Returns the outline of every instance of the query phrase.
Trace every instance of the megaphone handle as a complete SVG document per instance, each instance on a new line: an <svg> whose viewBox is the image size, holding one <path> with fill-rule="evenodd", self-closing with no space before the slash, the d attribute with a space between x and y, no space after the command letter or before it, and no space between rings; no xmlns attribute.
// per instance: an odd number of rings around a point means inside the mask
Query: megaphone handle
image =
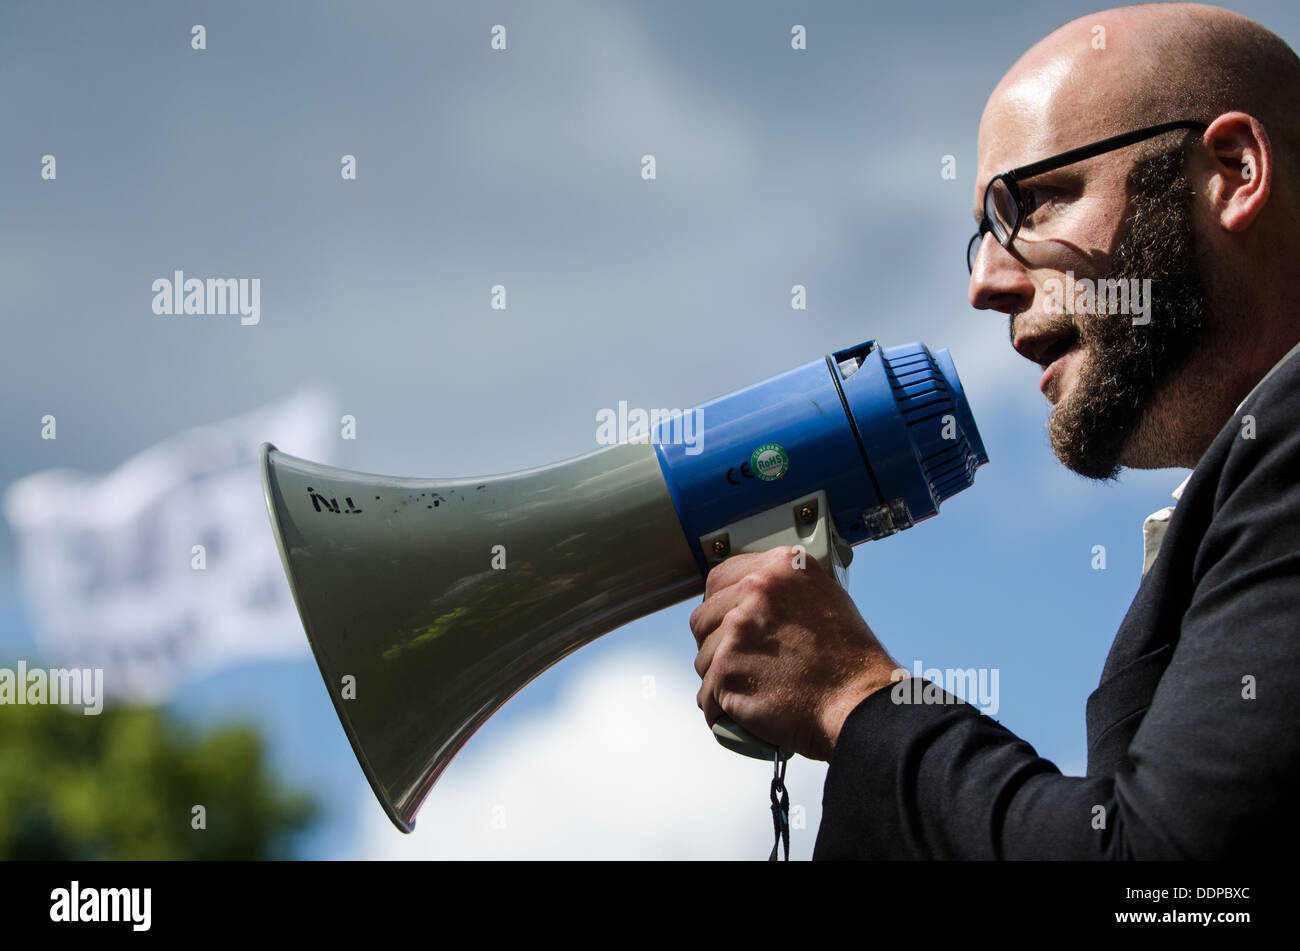
<svg viewBox="0 0 1300 951"><path fill-rule="evenodd" d="M753 758L772 761L777 752L777 748L755 737L724 714L712 725L712 732L719 743L729 750Z"/></svg>
<svg viewBox="0 0 1300 951"><path fill-rule="evenodd" d="M852 559L852 549L835 532L824 491L819 491L812 496L771 510L732 525L718 533L718 537L725 537L728 553L733 554L768 550L783 544L798 544L843 586L847 588L847 565ZM746 756L771 762L777 753L777 747L754 736L724 714L711 727L717 741L727 749Z"/></svg>

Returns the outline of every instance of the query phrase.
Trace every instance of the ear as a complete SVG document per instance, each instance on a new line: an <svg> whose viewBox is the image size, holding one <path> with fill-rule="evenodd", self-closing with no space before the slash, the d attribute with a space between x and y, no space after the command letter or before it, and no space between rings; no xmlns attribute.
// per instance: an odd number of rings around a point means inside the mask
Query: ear
<svg viewBox="0 0 1300 951"><path fill-rule="evenodd" d="M1212 162L1208 187L1212 209L1224 230L1231 232L1243 231L1251 225L1267 203L1272 183L1273 152L1266 131L1260 122L1245 112L1229 112L1217 117L1204 133L1203 142Z"/></svg>

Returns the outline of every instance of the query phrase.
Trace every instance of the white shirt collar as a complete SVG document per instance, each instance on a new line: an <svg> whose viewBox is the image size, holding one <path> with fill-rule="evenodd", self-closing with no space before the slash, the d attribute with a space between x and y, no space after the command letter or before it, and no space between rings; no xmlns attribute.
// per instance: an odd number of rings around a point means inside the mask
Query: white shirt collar
<svg viewBox="0 0 1300 951"><path fill-rule="evenodd" d="M1181 500L1181 496L1191 478L1192 473L1189 473L1171 493L1171 495L1176 502Z"/></svg>

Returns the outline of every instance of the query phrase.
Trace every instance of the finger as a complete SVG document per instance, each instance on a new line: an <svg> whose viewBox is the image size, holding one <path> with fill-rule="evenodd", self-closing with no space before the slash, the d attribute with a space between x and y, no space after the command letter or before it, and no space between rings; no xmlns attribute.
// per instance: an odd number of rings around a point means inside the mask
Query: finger
<svg viewBox="0 0 1300 951"><path fill-rule="evenodd" d="M745 592L738 584L734 584L705 599L693 612L688 623L698 647L702 648L704 642L717 629L728 612L739 603Z"/></svg>
<svg viewBox="0 0 1300 951"><path fill-rule="evenodd" d="M734 556L715 568L710 574L707 582L705 599L692 614L688 623L699 647L721 620L746 594L744 582L759 570L784 566L792 550L788 545L762 552ZM725 573L720 570L727 566L730 570Z"/></svg>
<svg viewBox="0 0 1300 951"><path fill-rule="evenodd" d="M818 560L805 550L796 565L793 549L791 549L791 558L790 563L792 568L819 573L824 575L828 574L827 569Z"/></svg>
<svg viewBox="0 0 1300 951"><path fill-rule="evenodd" d="M700 643L695 663L696 672L703 678L718 652L724 647L733 662L745 652L771 652L761 649L766 630L762 620L740 603L736 603L724 613L713 631L704 637Z"/></svg>
<svg viewBox="0 0 1300 951"><path fill-rule="evenodd" d="M694 662L694 667L698 676L703 680L719 648L727 638L724 630L720 628L706 637L700 647Z"/></svg>
<svg viewBox="0 0 1300 951"><path fill-rule="evenodd" d="M707 725L711 728L718 718L723 715L722 709L714 697L710 681L706 678L697 692L697 703L703 714Z"/></svg>
<svg viewBox="0 0 1300 951"><path fill-rule="evenodd" d="M717 696L718 689L726 678L734 669L734 660L729 649L725 632L720 629L707 639L697 659L696 668L702 679L701 685L697 695L697 702L710 726L724 713Z"/></svg>
<svg viewBox="0 0 1300 951"><path fill-rule="evenodd" d="M714 567L709 573L706 579L705 599L733 584L763 561L766 553L739 553L731 556Z"/></svg>
<svg viewBox="0 0 1300 951"><path fill-rule="evenodd" d="M706 694L707 684L702 686L697 701L703 711L706 722L710 728L725 716L764 742L770 742L763 733L753 727L759 724L762 731L769 731L770 724L763 722L763 705L759 698L738 689L727 689L730 682L744 680L736 674L729 678L724 678L717 688Z"/></svg>
<svg viewBox="0 0 1300 951"><path fill-rule="evenodd" d="M723 693L720 705L724 715L759 740L774 745L784 745L774 743L768 735L772 733L770 721L764 714L763 703L758 697L732 691Z"/></svg>
<svg viewBox="0 0 1300 951"><path fill-rule="evenodd" d="M724 674L720 672L718 666L711 665L697 694L697 704L703 712L707 724L711 727L722 716L729 715L728 710L734 703L734 699L738 694L734 688L737 683L744 682L745 678L737 673L731 672Z"/></svg>
<svg viewBox="0 0 1300 951"><path fill-rule="evenodd" d="M734 637L721 631L710 640L711 654L702 675L703 681L697 695L697 704L705 714L706 721L710 726L726 712L729 716L736 699L753 693L757 686L755 678L748 668L745 659L734 650Z"/></svg>

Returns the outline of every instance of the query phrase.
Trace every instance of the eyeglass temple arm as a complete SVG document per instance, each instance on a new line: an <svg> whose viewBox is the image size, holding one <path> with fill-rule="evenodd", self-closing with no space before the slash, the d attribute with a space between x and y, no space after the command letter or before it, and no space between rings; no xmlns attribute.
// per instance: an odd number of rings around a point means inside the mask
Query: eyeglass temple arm
<svg viewBox="0 0 1300 951"><path fill-rule="evenodd" d="M1208 127L1205 123L1191 120L1182 120L1161 124L1108 138L1010 171L1004 177L1014 180L1029 178L1047 171L1102 154L1176 129L1192 129L1203 133Z"/></svg>

